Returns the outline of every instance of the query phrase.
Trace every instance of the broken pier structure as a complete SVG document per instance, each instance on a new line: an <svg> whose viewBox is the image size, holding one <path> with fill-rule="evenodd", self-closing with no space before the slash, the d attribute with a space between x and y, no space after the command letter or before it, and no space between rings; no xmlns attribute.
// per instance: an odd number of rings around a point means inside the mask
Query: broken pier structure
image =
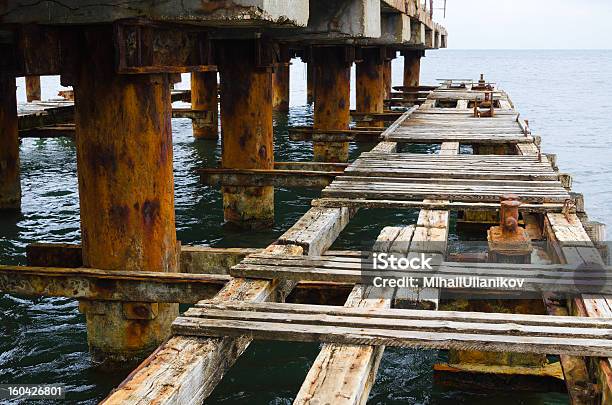
<svg viewBox="0 0 612 405"><path fill-rule="evenodd" d="M82 266L105 272L141 272L169 274L179 271L180 244L176 239L173 189L171 116L192 117L194 138L217 140L219 99L222 145L221 171L260 171L266 173L275 170L272 122L272 109L287 110L290 58L307 57L314 73L315 127L318 131L335 131L333 141L323 136L314 146L316 161L347 162L348 143L343 139L349 129L349 69L358 56L362 81L358 82L361 114L383 113L382 84L385 70L389 89L389 60L398 50L443 48L447 34L416 1L340 0L325 4L312 0L284 2L251 1L217 2L162 3L146 1L132 7L116 7L120 2L113 1L93 5L71 0L61 4L47 1L27 5L11 0L0 5L0 144L0 210L20 210L19 137L76 136L82 239ZM97 361L126 362L142 358L168 337L171 323L178 314L176 301L150 300L109 300L105 294L78 295L87 320L89 346ZM232 183L221 177L225 220L247 228L271 226L274 216L274 184ZM61 75L61 84L74 87L74 101L17 106L15 94L15 77L26 76L28 101L40 100L40 75ZM177 74L192 74L191 107L188 111L172 110L171 102L185 94L170 90ZM426 42L425 32L439 41Z"/></svg>

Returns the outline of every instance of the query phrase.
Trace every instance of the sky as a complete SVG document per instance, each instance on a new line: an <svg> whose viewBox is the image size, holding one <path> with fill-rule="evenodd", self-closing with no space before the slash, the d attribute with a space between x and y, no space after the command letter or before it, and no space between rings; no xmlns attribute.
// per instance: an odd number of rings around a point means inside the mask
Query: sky
<svg viewBox="0 0 612 405"><path fill-rule="evenodd" d="M446 27L449 33L448 47L452 49L612 49L612 0L447 0L446 18L444 19L442 10L435 10L434 19ZM444 0L434 0L434 9L444 8Z"/></svg>

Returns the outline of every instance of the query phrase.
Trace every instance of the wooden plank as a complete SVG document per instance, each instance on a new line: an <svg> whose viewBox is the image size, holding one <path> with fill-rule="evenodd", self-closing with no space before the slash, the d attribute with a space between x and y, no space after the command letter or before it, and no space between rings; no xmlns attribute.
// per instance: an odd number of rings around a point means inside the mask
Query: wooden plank
<svg viewBox="0 0 612 405"><path fill-rule="evenodd" d="M236 303L227 305L201 304L173 322L173 331L178 334L222 337L248 334L256 339L298 341L386 346L530 353L565 354L588 356L605 356L612 353L612 317L595 321L588 318L564 317L547 317L528 315L505 314L505 323L476 321L471 313L454 313L461 321L440 320L445 314L435 311L388 309L323 307L318 305L302 306L295 312L296 304L277 304L273 306ZM426 321L421 318L425 312L433 312L431 321ZM338 311L343 311L346 316L334 315Z"/></svg>
<svg viewBox="0 0 612 405"><path fill-rule="evenodd" d="M75 138L75 129L74 125L70 124L63 124L65 125L60 125L39 127L19 130L19 136L21 139L32 138L42 138L42 139L66 137L71 138Z"/></svg>
<svg viewBox="0 0 612 405"><path fill-rule="evenodd" d="M154 353L112 393L101 403L108 404L137 404L141 403L172 404L201 404L222 378L225 373L250 344L251 340L247 335L234 338L210 339L192 337L174 336ZM333 241L348 221L348 209L323 209L313 208L303 216L310 219L299 220L301 230L308 230L312 222L316 222L316 228L320 231L307 233L292 228L290 236L286 234L281 237L283 245L270 245L267 251L279 254L300 255L308 251L313 255L320 255ZM227 283L215 298L217 302L233 300L240 301L260 302L281 299L291 290L292 286L274 281L254 280L236 278ZM291 235L299 238L298 244L293 242Z"/></svg>
<svg viewBox="0 0 612 405"><path fill-rule="evenodd" d="M325 345L315 360L295 399L294 404L320 403L349 404L364 404L367 400L368 394L374 382L377 370L384 351L384 347L341 345ZM413 227L401 228L387 227L382 230L373 247L374 252L390 252L399 249L408 249L412 235ZM383 296L382 291L357 285L350 294L345 304L346 307L385 308L390 308L391 300Z"/></svg>
<svg viewBox="0 0 612 405"><path fill-rule="evenodd" d="M439 133L425 134L394 133L385 138L386 141L402 143L414 143L418 144L437 143L452 141L459 142L466 144L490 145L505 144L516 144L533 142L533 138L520 135L504 134L457 134L447 135Z"/></svg>
<svg viewBox="0 0 612 405"><path fill-rule="evenodd" d="M200 176L201 182L207 185L216 187L221 186L268 186L294 188L323 188L329 185L340 172L307 171L305 170L287 170L243 169L206 168L197 170Z"/></svg>
<svg viewBox="0 0 612 405"><path fill-rule="evenodd" d="M498 264L482 265L467 263L440 263L440 259L432 261L430 270L407 270L383 271L374 269L372 260L363 258L351 261L333 257L315 258L308 260L288 260L282 257L275 259L255 255L232 268L229 273L235 277L333 282L352 284L371 284L376 277L417 280L420 286L425 285L424 281L438 279L442 289L466 289L459 285L444 287L444 283L457 283L467 280L471 282L487 282L486 286L471 285L470 290L484 289L492 293L499 292L553 292L562 294L599 293L612 293L612 286L605 281L607 273L612 271L610 267L583 269L576 275L576 266L546 265L508 265ZM428 257L442 257L446 248L447 228L427 228L417 227L412 240L411 252L422 252L429 253ZM514 287L494 285L500 280L520 280L524 285Z"/></svg>
<svg viewBox="0 0 612 405"><path fill-rule="evenodd" d="M366 130L356 127L346 130L336 130L316 131L310 127L294 127L289 129L289 139L293 141L306 141L329 142L345 141L376 142L380 137L383 130Z"/></svg>
<svg viewBox="0 0 612 405"><path fill-rule="evenodd" d="M284 234L279 238L278 243L283 244L293 244L300 246L304 249L304 254L311 255L315 255L319 252L324 252L331 246L341 231L348 223L355 211L351 209L341 207L329 209L316 207L311 209L303 216Z"/></svg>
<svg viewBox="0 0 612 405"><path fill-rule="evenodd" d="M200 300L212 298L231 278L223 275L198 275L192 274L130 271L104 270L85 268L59 268L12 266L0 265L0 291L7 293L30 296L48 296L107 301L156 302L163 302L194 303Z"/></svg>
<svg viewBox="0 0 612 405"><path fill-rule="evenodd" d="M562 262L577 266L589 263L603 266L603 262L595 246L589 246L590 239L586 233L578 217L573 214L567 216L551 213L546 215L545 227L555 251L558 257ZM574 357L561 357L572 402L578 404L591 403L596 389L588 384L589 374L586 366L581 359ZM610 295L599 294L591 295L586 294L574 300L574 305L581 316L598 317L609 316L612 312L608 299ZM607 357L596 362L598 379L602 393L602 404L612 400L612 377L611 358ZM564 313L568 311L560 311Z"/></svg>
<svg viewBox="0 0 612 405"><path fill-rule="evenodd" d="M347 163L337 163L315 162L274 162L274 168L277 170L303 170L307 171L328 172L341 172L345 170L348 165Z"/></svg>
<svg viewBox="0 0 612 405"><path fill-rule="evenodd" d="M312 201L312 206L317 207L334 208L343 207L356 209L361 208L380 208L403 209L425 209L448 210L464 210L487 211L495 211L499 210L499 203L469 202L446 202L436 201L432 202L401 200L382 200L351 198L320 198ZM562 212L564 208L564 204L554 203L543 203L541 204L523 204L518 208L522 212L535 212L539 213L556 212Z"/></svg>

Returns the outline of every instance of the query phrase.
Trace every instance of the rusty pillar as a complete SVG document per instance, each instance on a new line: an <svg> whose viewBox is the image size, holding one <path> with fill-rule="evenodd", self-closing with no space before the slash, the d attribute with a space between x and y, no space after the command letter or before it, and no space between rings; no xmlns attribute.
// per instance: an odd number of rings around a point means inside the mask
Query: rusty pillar
<svg viewBox="0 0 612 405"><path fill-rule="evenodd" d="M170 88L173 90L175 89L175 85L176 83L180 83L182 81L181 74L179 73L173 73L168 75L170 84Z"/></svg>
<svg viewBox="0 0 612 405"><path fill-rule="evenodd" d="M75 82L75 121L82 238L83 262L85 267L115 270L174 272L178 270L178 246L175 227L170 88L167 75L158 74L118 75L114 68L114 51L111 28L102 27L86 30ZM171 323L178 314L178 305L163 303L118 303L91 301L82 301L80 308L86 314L89 346L94 360L110 364L141 359L153 350L169 336Z"/></svg>
<svg viewBox="0 0 612 405"><path fill-rule="evenodd" d="M318 131L333 130L348 130L350 119L350 69L353 59L349 48L341 47L314 47L315 82L314 129ZM349 142L314 142L314 161L327 162L348 162Z"/></svg>
<svg viewBox="0 0 612 405"><path fill-rule="evenodd" d="M281 62L276 65L273 75L273 108L275 111L286 112L289 110L290 86L290 62Z"/></svg>
<svg viewBox="0 0 612 405"><path fill-rule="evenodd" d="M314 93L315 91L315 87L314 82L315 84L314 64L311 62L307 62L307 104L311 104L314 103L315 97Z"/></svg>
<svg viewBox="0 0 612 405"><path fill-rule="evenodd" d="M417 50L409 50L407 51L403 51L402 54L404 58L404 73L403 86L408 87L415 87L419 86L420 80L420 70L421 58L423 55L423 51Z"/></svg>
<svg viewBox="0 0 612 405"><path fill-rule="evenodd" d="M381 48L363 48L361 51L361 62L356 63L356 111L362 113L382 113L384 109L384 56L381 52ZM378 127L384 127L384 121L370 121L367 126Z"/></svg>
<svg viewBox="0 0 612 405"><path fill-rule="evenodd" d="M261 61L261 51L256 51L259 46L256 40L226 40L218 48L220 53L218 62L221 78L222 161L223 168L244 169L273 169L274 165L272 104L272 74L271 63ZM244 228L254 229L272 227L274 219L274 190L272 186L260 187L244 187L223 187L224 218L228 222Z"/></svg>
<svg viewBox="0 0 612 405"><path fill-rule="evenodd" d="M218 139L218 94L217 71L212 72L193 72L191 75L191 105L192 110L197 111L208 112L206 117L192 119L193 134L196 139Z"/></svg>
<svg viewBox="0 0 612 405"><path fill-rule="evenodd" d="M11 74L0 71L0 210L19 210L21 201L20 169L19 160L19 148L18 125L16 94L16 84L15 77Z"/></svg>
<svg viewBox="0 0 612 405"><path fill-rule="evenodd" d="M383 75L384 99L390 99L392 91L392 59L386 59L383 64Z"/></svg>
<svg viewBox="0 0 612 405"><path fill-rule="evenodd" d="M25 76L26 94L27 102L37 101L41 101L41 81L40 76Z"/></svg>

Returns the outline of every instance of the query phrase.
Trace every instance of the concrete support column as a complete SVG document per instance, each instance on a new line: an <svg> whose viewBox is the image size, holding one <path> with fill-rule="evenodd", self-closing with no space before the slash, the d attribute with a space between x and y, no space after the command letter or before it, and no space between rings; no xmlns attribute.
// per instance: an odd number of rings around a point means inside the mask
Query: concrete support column
<svg viewBox="0 0 612 405"><path fill-rule="evenodd" d="M273 169L274 165L272 104L272 72L271 65L263 66L258 65L256 52L257 46L252 40L226 40L218 47L220 54L218 63L221 77L222 162L223 168L244 169ZM250 187L223 187L224 218L228 222L244 228L254 229L272 227L274 219L274 190L272 186L260 187Z"/></svg>
<svg viewBox="0 0 612 405"><path fill-rule="evenodd" d="M208 118L198 118L192 119L193 134L196 139L218 139L218 93L217 72L193 72L191 75L191 108L195 111L202 111L208 112Z"/></svg>
<svg viewBox="0 0 612 405"><path fill-rule="evenodd" d="M175 228L170 86L167 75L158 74L118 75L115 71L111 28L101 27L86 31L75 83L75 122L82 237L83 263L87 267L111 270L174 272L178 270L178 247ZM89 346L94 360L111 364L141 360L169 336L171 323L178 314L178 304L150 303L118 303L91 301L81 301L81 310L86 314Z"/></svg>
<svg viewBox="0 0 612 405"><path fill-rule="evenodd" d="M346 47L315 47L313 51L314 55L315 85L314 129L318 131L333 130L348 130L350 119L350 69L352 61L348 61ZM325 162L348 162L349 142L314 142L314 161Z"/></svg>
<svg viewBox="0 0 612 405"><path fill-rule="evenodd" d="M273 109L276 111L285 112L289 111L290 87L290 62L281 62L276 65L273 75Z"/></svg>
<svg viewBox="0 0 612 405"><path fill-rule="evenodd" d="M26 94L27 102L37 101L41 101L41 81L40 76L25 76L26 90Z"/></svg>
<svg viewBox="0 0 612 405"><path fill-rule="evenodd" d="M417 50L410 50L408 51L403 51L402 54L404 58L404 75L403 86L408 87L414 87L419 86L420 80L420 66L421 58L423 55L423 51Z"/></svg>
<svg viewBox="0 0 612 405"><path fill-rule="evenodd" d="M314 94L315 90L315 87L314 82L315 84L314 64L311 62L307 62L307 104L311 104L314 103L315 98Z"/></svg>
<svg viewBox="0 0 612 405"><path fill-rule="evenodd" d="M15 77L11 74L0 72L0 210L19 210L21 201L20 168L19 155L18 118L17 114L16 85Z"/></svg>
<svg viewBox="0 0 612 405"><path fill-rule="evenodd" d="M379 48L363 48L361 51L362 60L356 64L356 111L364 113L382 113L384 109L384 56ZM384 127L384 121L372 121L367 126Z"/></svg>

